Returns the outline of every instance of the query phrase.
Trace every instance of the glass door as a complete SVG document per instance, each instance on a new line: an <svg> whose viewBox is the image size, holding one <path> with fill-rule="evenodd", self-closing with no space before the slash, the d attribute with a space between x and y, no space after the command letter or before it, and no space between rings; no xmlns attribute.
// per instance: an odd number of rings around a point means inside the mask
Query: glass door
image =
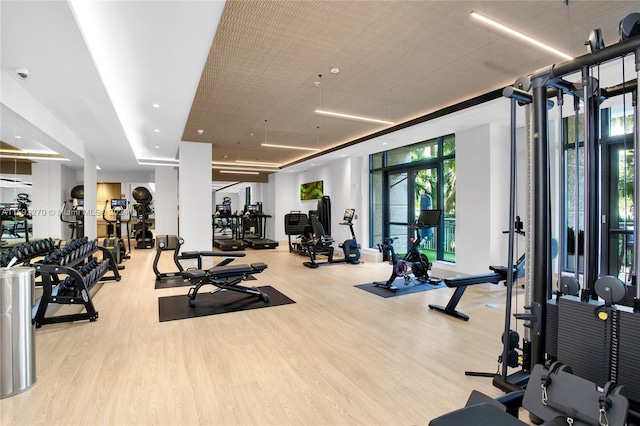
<svg viewBox="0 0 640 426"><path fill-rule="evenodd" d="M396 253L403 254L407 252L408 248L408 232L407 225L409 221L409 200L408 196L409 192L409 174L406 170L399 172L388 172L388 186L389 206L388 213L389 215L387 235L393 238L397 237L399 239L393 243Z"/></svg>
<svg viewBox="0 0 640 426"><path fill-rule="evenodd" d="M609 189L608 211L606 212L608 219L608 233L607 262L605 262L606 274L616 276L625 282L629 282L631 273L633 254L634 186L634 152L629 143L613 143L608 145L608 158L607 163L608 169L606 185Z"/></svg>
<svg viewBox="0 0 640 426"><path fill-rule="evenodd" d="M416 170L413 171L413 188L412 192L413 196L414 215L414 219L420 216L420 210L431 210L439 208L438 183L438 172L436 167ZM421 246L421 251L432 261L442 257L437 255L439 250L438 239L438 228L434 227L419 231L422 239ZM415 237L415 231L411 230L410 237Z"/></svg>

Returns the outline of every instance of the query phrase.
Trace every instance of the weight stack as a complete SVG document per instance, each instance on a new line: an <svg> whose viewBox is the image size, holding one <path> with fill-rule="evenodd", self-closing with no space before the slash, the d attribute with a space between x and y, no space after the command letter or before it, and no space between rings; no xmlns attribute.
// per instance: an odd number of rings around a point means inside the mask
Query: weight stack
<svg viewBox="0 0 640 426"><path fill-rule="evenodd" d="M610 342L609 322L598 319L595 315L595 309L602 304L594 301L586 302L581 302L577 296L562 296L558 302L558 322L557 355L559 361L572 367L574 374L602 386L608 381L611 349Z"/></svg>
<svg viewBox="0 0 640 426"><path fill-rule="evenodd" d="M547 311L545 327L546 327L545 334L545 350L548 356L552 358L557 358L558 344L558 307L556 303L556 299L547 300Z"/></svg>
<svg viewBox="0 0 640 426"><path fill-rule="evenodd" d="M619 316L620 328L618 348L618 373L617 375L618 383L626 387L627 397L636 403L640 403L640 364L638 361L638 354L640 354L640 314L619 310Z"/></svg>
<svg viewBox="0 0 640 426"><path fill-rule="evenodd" d="M324 229L326 235L331 235L331 202L329 196L323 196L318 199L318 203L317 212L318 218Z"/></svg>

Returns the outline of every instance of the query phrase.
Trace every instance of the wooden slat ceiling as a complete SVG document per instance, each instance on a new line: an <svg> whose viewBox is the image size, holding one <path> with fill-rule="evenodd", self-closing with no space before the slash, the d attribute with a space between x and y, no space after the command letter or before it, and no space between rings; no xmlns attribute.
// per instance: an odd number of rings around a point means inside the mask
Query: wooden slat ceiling
<svg viewBox="0 0 640 426"><path fill-rule="evenodd" d="M213 161L250 160L288 164L311 154L307 151L261 147L261 143L301 146L325 150L389 127L318 116L313 111L318 108L401 123L475 96L512 84L518 77L563 60L504 35L470 18L470 11L475 10L577 57L585 53L584 42L593 28L602 28L606 45L618 42L617 26L622 17L638 10L638 1L618 1L545 1L244 1L228 0L205 66L184 131L183 140L213 144ZM339 67L339 74L330 73L331 67Z"/></svg>

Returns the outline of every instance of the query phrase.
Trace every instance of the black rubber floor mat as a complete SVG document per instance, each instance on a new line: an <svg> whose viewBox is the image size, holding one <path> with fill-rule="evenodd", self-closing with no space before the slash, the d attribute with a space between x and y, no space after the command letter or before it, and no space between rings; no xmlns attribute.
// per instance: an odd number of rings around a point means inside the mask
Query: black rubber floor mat
<svg viewBox="0 0 640 426"><path fill-rule="evenodd" d="M397 291L393 292L383 287L378 287L371 283L360 284L354 286L356 287L379 296L386 298L426 291L443 288L447 286L442 282L436 285L425 283L413 283L411 280L408 285L405 285L404 278L400 277L395 280L393 284L397 289Z"/></svg>
<svg viewBox="0 0 640 426"><path fill-rule="evenodd" d="M215 294L209 293L198 293L195 307L190 307L188 298L186 294L173 296L159 297L159 321L161 322L219 314L291 304L295 302L271 286L262 286L257 288L268 295L271 301L265 302L256 296L238 292L230 291L221 291Z"/></svg>

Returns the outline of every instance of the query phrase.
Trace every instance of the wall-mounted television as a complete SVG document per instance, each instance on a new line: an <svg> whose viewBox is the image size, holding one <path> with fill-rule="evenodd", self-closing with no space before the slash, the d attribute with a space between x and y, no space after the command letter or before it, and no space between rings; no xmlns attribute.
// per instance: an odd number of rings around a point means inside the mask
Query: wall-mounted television
<svg viewBox="0 0 640 426"><path fill-rule="evenodd" d="M324 195L323 188L323 181L316 181L314 182L304 183L300 185L300 200L312 200L320 198Z"/></svg>

